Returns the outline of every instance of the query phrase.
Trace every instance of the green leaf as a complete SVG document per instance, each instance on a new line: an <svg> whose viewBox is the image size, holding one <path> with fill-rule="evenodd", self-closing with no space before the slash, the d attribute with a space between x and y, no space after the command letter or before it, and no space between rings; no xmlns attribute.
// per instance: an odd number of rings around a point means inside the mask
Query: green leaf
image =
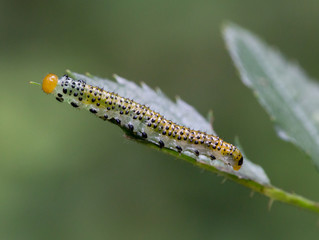
<svg viewBox="0 0 319 240"><path fill-rule="evenodd" d="M270 47L253 34L244 29L233 24L228 24L224 30L224 37L231 56L240 74L243 83L253 90L256 97L274 121L277 134L283 139L291 142L311 156L317 167L319 167L319 85L306 75L300 67L296 64L288 61L276 50Z"/></svg>
<svg viewBox="0 0 319 240"><path fill-rule="evenodd" d="M134 83L119 77L115 75L116 81L98 78L88 74L86 76L68 71L66 72L75 79L84 80L89 84L95 85L108 91L113 91L125 97L133 98L137 101L159 111L163 115L169 116L170 120L199 130L205 130L209 133L213 133L213 129L209 122L212 118L212 113L208 113L208 121L199 114L196 110L186 103L179 99L174 102L169 99L159 90L154 91L145 84L139 86ZM270 198L271 203L276 200L318 213L319 213L319 203L310 200L296 194L292 194L271 185L269 180L263 169L259 166L254 164L248 160L244 153L242 148L237 144L245 158L244 164L240 170L236 172L218 160L212 161L207 158L200 158L192 154L181 154L168 148L162 148L161 151L191 163L199 167L210 171L236 182ZM128 133L127 136L148 146L159 149L156 145L141 139Z"/></svg>
<svg viewBox="0 0 319 240"><path fill-rule="evenodd" d="M168 119L178 124L183 125L192 129L204 131L210 134L216 135L209 121L202 116L191 106L179 98L174 101L171 100L158 89L155 91L145 84L143 82L140 86L134 83L116 75L114 76L116 81L106 79L102 79L91 75L83 75L69 71L68 74L75 79L80 79L85 81L91 85L98 86L108 91L116 93L123 97L130 98L139 103L144 104L163 115ZM184 153L182 154L188 161L192 159L196 162L215 168L217 173L225 173L241 179L247 179L263 185L270 185L270 181L262 168L248 160L246 156L244 156L244 163L242 167L239 171L234 171L230 166L226 166L223 162L217 160L211 161L208 157L202 156L197 156L191 153ZM175 156L179 154L171 150L165 150Z"/></svg>

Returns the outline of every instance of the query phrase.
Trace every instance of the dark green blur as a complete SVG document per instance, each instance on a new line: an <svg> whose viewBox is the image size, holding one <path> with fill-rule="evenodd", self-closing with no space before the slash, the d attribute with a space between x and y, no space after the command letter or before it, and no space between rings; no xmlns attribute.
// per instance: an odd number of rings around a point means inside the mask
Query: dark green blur
<svg viewBox="0 0 319 240"><path fill-rule="evenodd" d="M215 129L226 141L233 142L234 137L238 135L245 152L251 160L263 166L273 184L286 190L298 193L313 200L319 200L319 175L309 159L292 145L277 138L271 122L250 91L242 84L226 50L221 34L221 26L228 21L232 21L254 32L271 44L276 46L288 57L297 60L311 76L319 78L318 16L319 1L295 1L282 0L256 1L250 0L146 1L20 1L0 0L0 131L0 239L179 239L315 239L319 236L318 215L275 202L269 212L267 198L256 194L251 198L249 190L233 182L222 183L222 178L155 150L123 138L123 134L118 127L100 120L83 111L78 111L44 94L39 87L27 84L30 80L40 82L47 73L63 74L67 68L80 73L88 72L103 77L110 77L114 73L136 82L144 82L153 87L159 87L170 97L179 96L206 115L209 109L214 109Z"/></svg>

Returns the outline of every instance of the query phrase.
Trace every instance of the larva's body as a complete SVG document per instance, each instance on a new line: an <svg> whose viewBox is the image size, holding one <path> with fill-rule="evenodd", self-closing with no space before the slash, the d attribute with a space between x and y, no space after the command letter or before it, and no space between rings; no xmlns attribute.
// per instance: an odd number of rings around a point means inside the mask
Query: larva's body
<svg viewBox="0 0 319 240"><path fill-rule="evenodd" d="M131 100L117 95L117 94L106 91L96 86L91 86L80 80L74 80L64 75L60 80L55 74L49 74L44 78L42 86L44 92L53 94L59 102L66 102L77 108L85 109L103 120L108 120L125 128L133 134L138 136L161 147L172 149L179 152L189 151L198 156L203 155L210 157L212 160L217 159L224 161L227 164L232 166L234 170L239 170L243 162L243 157L239 150L234 146L224 141L217 136L209 135L204 132L192 130L174 123L147 107Z"/></svg>

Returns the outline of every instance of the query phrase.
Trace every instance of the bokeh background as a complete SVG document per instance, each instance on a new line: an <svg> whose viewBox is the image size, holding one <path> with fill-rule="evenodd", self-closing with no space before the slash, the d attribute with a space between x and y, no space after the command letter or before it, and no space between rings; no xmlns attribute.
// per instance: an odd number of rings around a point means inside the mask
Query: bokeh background
<svg viewBox="0 0 319 240"><path fill-rule="evenodd" d="M47 73L64 74L65 68L81 73L89 72L102 77L111 77L113 72L136 82L144 82L153 87L159 87L172 98L177 95L195 107L204 115L213 108L215 118L214 127L221 137L232 142L235 136L239 136L246 153L254 162L263 166L273 184L291 192L295 192L319 201L319 174L306 156L290 144L278 139L269 118L248 89L242 84L227 52L221 34L221 26L228 21L232 21L256 33L272 45L276 46L289 58L296 59L310 75L318 78L319 1L279 0L257 1L253 0L229 1L220 0L176 1L166 0L108 1L34 1L0 0L0 169L0 239L239 239L317 239L319 232L317 215L277 202L268 210L268 199L258 194L250 197L250 190L232 182L221 184L222 178L155 150L125 139L120 129L114 125L101 121L82 111L78 111L65 104L61 104L41 92L40 88L27 84L31 80L40 82Z"/></svg>

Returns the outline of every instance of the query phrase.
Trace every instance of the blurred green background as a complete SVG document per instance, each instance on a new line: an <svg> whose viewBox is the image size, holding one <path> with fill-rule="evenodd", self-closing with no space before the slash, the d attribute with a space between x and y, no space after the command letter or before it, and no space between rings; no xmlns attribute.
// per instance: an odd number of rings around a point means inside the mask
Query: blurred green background
<svg viewBox="0 0 319 240"><path fill-rule="evenodd" d="M106 123L82 111L78 111L47 96L37 87L29 85L28 81L40 81L48 73L64 74L66 68L81 73L87 72L104 77L111 77L113 72L136 82L142 81L153 87L159 87L172 98L178 95L205 115L209 109L214 109L215 129L221 137L231 142L237 135L251 160L263 166L273 184L289 191L295 192L319 201L318 181L319 175L309 159L292 145L277 138L269 118L248 89L242 84L226 50L221 35L221 25L227 21L232 21L256 33L272 45L277 46L287 57L297 60L311 76L319 76L318 60L319 56L318 41L319 1L276 0L262 1L246 0L236 1L208 0L188 1L152 1L148 0L132 1L28 1L0 0L0 79L1 83L0 152L0 239L232 239L284 239L317 239L319 232L317 215L277 202L268 210L268 199L257 194L250 198L250 190L232 182L221 184L222 178L155 150L125 139L120 129L112 124Z"/></svg>

